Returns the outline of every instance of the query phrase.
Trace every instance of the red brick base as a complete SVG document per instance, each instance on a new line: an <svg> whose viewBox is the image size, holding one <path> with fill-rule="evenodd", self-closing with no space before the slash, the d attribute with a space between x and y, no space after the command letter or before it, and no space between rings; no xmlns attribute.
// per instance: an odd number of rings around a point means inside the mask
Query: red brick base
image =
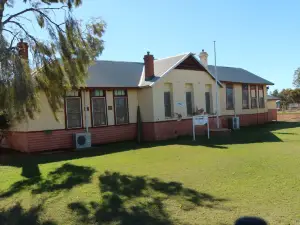
<svg viewBox="0 0 300 225"><path fill-rule="evenodd" d="M11 132L7 139L8 147L25 152L33 152L60 149L67 149L73 147L72 136L75 133L85 132L82 128L77 130L55 130L48 132L41 131L33 132ZM185 119L181 121L172 120L168 121L147 123L143 123L143 137L145 141L165 140L175 138L179 136L192 135L192 119ZM94 128L90 128L89 131L92 135L92 144L102 144L130 140L134 140L136 137L137 129L136 124L127 124L129 125L113 126ZM277 112L270 111L266 113L243 115L239 115L241 126L247 126L251 125L262 124L277 118ZM233 116L223 116L219 118L221 128L228 128L228 118ZM196 126L196 134L199 135L203 134L207 130L206 126ZM217 123L216 118L209 118L210 128L217 128Z"/></svg>
<svg viewBox="0 0 300 225"><path fill-rule="evenodd" d="M185 119L180 121L174 120L160 122L156 122L144 123L143 126L143 134L144 140L149 141L159 140L163 140L175 138L179 136L192 135L192 119ZM206 126L197 126L196 129L196 135L200 135L204 134L205 130L207 129ZM216 126L216 118L210 118L209 121L211 128L215 128Z"/></svg>
<svg viewBox="0 0 300 225"><path fill-rule="evenodd" d="M277 121L277 109L269 109L268 112L268 121Z"/></svg>
<svg viewBox="0 0 300 225"><path fill-rule="evenodd" d="M33 152L50 150L59 149L67 149L73 147L72 138L73 133L80 133L85 131L82 129L78 129L76 130L56 130L49 132L40 131L34 132L11 132L7 140L8 147L17 150L25 152ZM94 128L90 128L89 131L92 135L92 144L102 144L122 141L129 140L134 140L136 137L136 124L127 124L129 125L113 126Z"/></svg>
<svg viewBox="0 0 300 225"><path fill-rule="evenodd" d="M192 119L183 119L185 120L177 121L175 120L159 122L151 123L143 123L143 136L146 141L163 140L175 138L179 136L192 135ZM240 126L247 126L259 124L263 124L269 121L268 117L268 113L257 113L259 114L254 114L238 115L240 119ZM220 126L223 128L228 128L228 118L233 116L219 116ZM204 134L206 130L206 126L196 126L196 135L200 135ZM216 117L212 118L209 118L209 122L210 128L217 128L217 122Z"/></svg>

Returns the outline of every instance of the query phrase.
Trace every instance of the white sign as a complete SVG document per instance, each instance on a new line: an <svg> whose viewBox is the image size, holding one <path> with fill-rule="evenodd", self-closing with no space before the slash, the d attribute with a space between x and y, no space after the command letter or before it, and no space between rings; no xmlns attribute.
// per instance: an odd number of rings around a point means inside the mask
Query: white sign
<svg viewBox="0 0 300 225"><path fill-rule="evenodd" d="M208 140L210 137L209 120L207 115L196 115L198 116L193 116L193 139L195 142L195 126L200 125L206 125L207 123L207 128Z"/></svg>
<svg viewBox="0 0 300 225"><path fill-rule="evenodd" d="M182 102L176 102L176 105L182 107L184 106L184 103Z"/></svg>
<svg viewBox="0 0 300 225"><path fill-rule="evenodd" d="M193 120L194 125L204 125L208 123L208 116L195 116L194 115Z"/></svg>

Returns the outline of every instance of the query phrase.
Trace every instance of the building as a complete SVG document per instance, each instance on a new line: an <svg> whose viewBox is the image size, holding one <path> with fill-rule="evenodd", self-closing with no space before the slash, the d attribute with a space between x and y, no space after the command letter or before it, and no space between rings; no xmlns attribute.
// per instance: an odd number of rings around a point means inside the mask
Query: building
<svg viewBox="0 0 300 225"><path fill-rule="evenodd" d="M273 110L270 110L269 119L269 120L273 121L271 120L276 120L277 122L277 111L274 110L274 109L279 110L280 108L280 98L270 95L267 95L267 105L268 109L271 109Z"/></svg>
<svg viewBox="0 0 300 225"><path fill-rule="evenodd" d="M74 90L67 94L64 100L65 106L59 113L60 122L56 121L48 104L44 93L40 94L41 112L35 119L17 125L11 130L6 142L8 147L25 152L30 152L69 148L73 147L72 134L87 131L91 133L92 139L92 144L98 144L129 140L134 140L137 135L137 107L140 107L144 140L149 141L162 140L192 133L192 115L202 109L210 115L210 127L216 127L216 82L214 74L214 67L208 65L208 54L202 51L198 57L191 52L162 59L154 60L154 56L148 52L144 57L144 62L132 62L98 61L89 68L89 76L84 87L79 90ZM239 68L218 66L217 70L219 82L219 115L221 127L227 127L227 120L234 115L240 116L240 126L246 126L254 124L261 124L274 119L269 116L276 112L276 108L269 108L267 101L267 85L274 84L246 70ZM197 127L197 134L204 133L205 127ZM182 121L178 121L178 116L182 117Z"/></svg>

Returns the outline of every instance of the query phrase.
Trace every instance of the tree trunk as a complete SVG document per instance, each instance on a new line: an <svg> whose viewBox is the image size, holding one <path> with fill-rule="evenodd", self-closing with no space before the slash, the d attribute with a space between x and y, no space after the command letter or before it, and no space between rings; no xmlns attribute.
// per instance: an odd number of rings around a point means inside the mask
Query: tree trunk
<svg viewBox="0 0 300 225"><path fill-rule="evenodd" d="M4 8L4 6L7 1L8 0L0 0L0 34L2 34L3 25L2 23Z"/></svg>

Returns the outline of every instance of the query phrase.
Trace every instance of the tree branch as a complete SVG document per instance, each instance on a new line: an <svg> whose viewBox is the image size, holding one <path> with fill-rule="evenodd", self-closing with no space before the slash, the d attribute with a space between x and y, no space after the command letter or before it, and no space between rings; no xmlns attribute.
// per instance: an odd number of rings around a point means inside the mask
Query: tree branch
<svg viewBox="0 0 300 225"><path fill-rule="evenodd" d="M12 23L16 25L21 29L23 30L26 35L30 38L37 44L38 42L33 36L29 34L25 28L18 22L14 21L10 21L7 23Z"/></svg>
<svg viewBox="0 0 300 225"><path fill-rule="evenodd" d="M18 16L20 17L16 18L19 22L20 20L20 18L26 20L31 23L33 23L32 20L27 18L28 17L22 16Z"/></svg>
<svg viewBox="0 0 300 225"><path fill-rule="evenodd" d="M40 14L46 18L49 22L56 26L56 27L62 31L64 31L60 28L59 24L56 23L52 20L51 20L49 16L40 10L58 10L68 7L66 6L61 6L63 7L53 8L29 8L22 11L18 13L14 14L10 16L5 20L3 22L3 26L9 22L14 18L19 16L27 12L36 12Z"/></svg>
<svg viewBox="0 0 300 225"><path fill-rule="evenodd" d="M0 32L1 32L3 28L2 21L3 18L4 6L7 1L8 0L0 0Z"/></svg>
<svg viewBox="0 0 300 225"><path fill-rule="evenodd" d="M13 43L15 39L20 32L17 32L13 37L11 41L11 43L9 49L11 49L13 45Z"/></svg>
<svg viewBox="0 0 300 225"><path fill-rule="evenodd" d="M10 33L13 35L15 34L11 31L7 29L4 29L2 30Z"/></svg>

